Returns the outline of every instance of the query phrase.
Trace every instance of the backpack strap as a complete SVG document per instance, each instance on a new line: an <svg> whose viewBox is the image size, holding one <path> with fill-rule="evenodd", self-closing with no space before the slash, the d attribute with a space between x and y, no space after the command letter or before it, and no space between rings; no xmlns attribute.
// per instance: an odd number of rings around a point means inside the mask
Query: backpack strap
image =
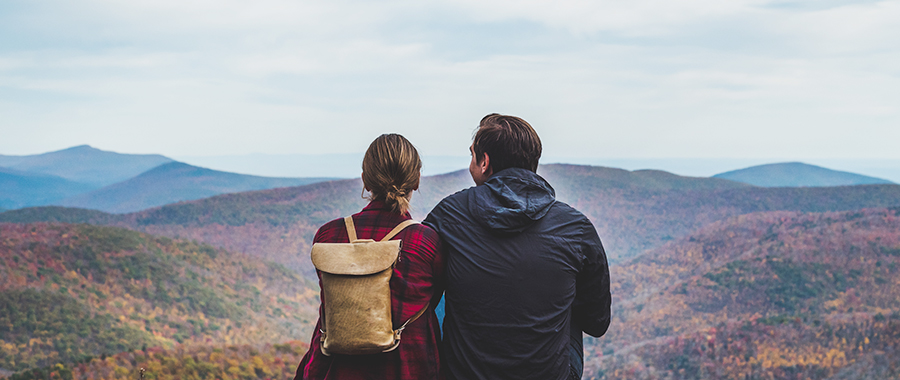
<svg viewBox="0 0 900 380"><path fill-rule="evenodd" d="M357 236L355 226L351 215L344 218L344 219L349 239L349 242L353 243L353 241L357 240Z"/></svg>
<svg viewBox="0 0 900 380"><path fill-rule="evenodd" d="M431 304L429 301L429 303L425 305L422 309L404 323L396 330L395 334L398 340L400 335L404 329L405 329L408 324L413 322L422 316L427 310L430 306Z"/></svg>
<svg viewBox="0 0 900 380"><path fill-rule="evenodd" d="M419 224L414 220L410 219L404 221L399 224L380 241L387 241L394 237L407 227L414 224Z"/></svg>
<svg viewBox="0 0 900 380"><path fill-rule="evenodd" d="M427 311L431 305L431 302L427 304L413 316L401 325L398 329L394 330L394 344L389 348L382 352L390 352L399 347L401 339L401 335L407 326L409 324L413 322L423 315Z"/></svg>
<svg viewBox="0 0 900 380"><path fill-rule="evenodd" d="M420 224L417 221L410 219L404 221L399 224L382 239L379 241L387 241L394 237L401 232L407 227L414 224ZM352 242L357 240L357 236L354 222L351 215L344 218L345 224L347 230L349 241Z"/></svg>

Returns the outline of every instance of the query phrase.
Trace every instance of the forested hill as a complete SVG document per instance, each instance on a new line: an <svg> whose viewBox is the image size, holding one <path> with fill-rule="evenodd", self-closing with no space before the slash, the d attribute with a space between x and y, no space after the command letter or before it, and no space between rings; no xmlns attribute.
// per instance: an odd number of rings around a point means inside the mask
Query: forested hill
<svg viewBox="0 0 900 380"><path fill-rule="evenodd" d="M341 180L296 187L222 195L189 202L184 202L124 215L112 215L80 209L49 207L15 210L0 214L0 221L19 222L53 221L75 223L79 222L122 226L161 235L189 237L231 250L263 256L310 274L311 268L306 257L311 239L318 226L332 219L359 211L367 202L361 197L362 185L360 180ZM619 169L570 165L545 165L539 170L554 184L561 199L585 208L594 219L614 258L639 252L644 247L675 233L668 230L650 231L650 236L641 235L641 229L634 230L634 220L625 221L621 210L615 215L606 213L605 207L616 209L625 195L633 193L640 203L646 193L665 193L668 189L707 191L749 187L743 184L716 179L682 177L659 171L643 171L631 172ZM413 195L413 216L420 219L443 197L473 185L467 170L442 175L423 177L420 190ZM607 199L614 202L608 205L592 206ZM591 207L604 214L590 214Z"/></svg>
<svg viewBox="0 0 900 380"><path fill-rule="evenodd" d="M684 236L709 223L746 213L777 210L815 212L851 210L869 207L890 207L900 205L900 185L877 185L811 188L762 188L720 179L682 177L659 171L628 171L610 168L570 165L544 165L539 171L555 188L559 198L584 212L593 222L603 240L612 262L619 262ZM16 210L0 214L0 221L15 222L51 221L80 222L116 225L160 235L187 237L232 250L270 259L302 272L312 273L308 258L309 244L318 226L332 219L356 212L367 202L360 197L362 185L360 180L341 180L295 187L222 195L189 202L185 202L119 216L73 209L43 208ZM466 170L423 178L419 192L413 195L414 217L421 218L443 197L473 185Z"/></svg>
<svg viewBox="0 0 900 380"><path fill-rule="evenodd" d="M308 339L317 316L318 294L316 285L279 265L263 262L201 244L150 235L112 227L60 224L0 224L0 292L0 369L15 370L44 367L58 363L85 362L92 358L155 346L172 347L176 344L256 344Z"/></svg>
<svg viewBox="0 0 900 380"><path fill-rule="evenodd" d="M897 344L900 340L900 208L831 213L766 212L739 216L712 224L686 237L665 245L633 261L614 268L612 291L616 297L613 326L603 340L588 340L591 375L615 380L627 372L632 379L664 378L666 372L693 379L796 378L823 379L843 373L847 379L887 378L900 372L887 364L900 361ZM872 367L855 366L854 362L878 364Z"/></svg>
<svg viewBox="0 0 900 380"><path fill-rule="evenodd" d="M808 188L760 188L723 180L680 177L667 173L549 164L540 171L555 187L560 198L585 212L594 222L616 264L611 268L615 315L607 337L586 340L586 379L859 379L896 377L900 331L900 206L900 185L884 185ZM96 378L130 378L142 364L174 376L261 379L288 375L305 346L290 340L307 341L316 318L317 294L312 278L258 258L274 259L308 273L308 243L317 227L330 219L355 212L363 206L360 180L344 180L287 188L224 195L122 215L59 207L14 210L0 214L0 232L0 369L37 369L22 379L53 377L53 372ZM445 195L471 185L468 173L462 171L423 179L421 191L413 199L419 218ZM195 239L249 254L232 253L204 244L168 237Z"/></svg>

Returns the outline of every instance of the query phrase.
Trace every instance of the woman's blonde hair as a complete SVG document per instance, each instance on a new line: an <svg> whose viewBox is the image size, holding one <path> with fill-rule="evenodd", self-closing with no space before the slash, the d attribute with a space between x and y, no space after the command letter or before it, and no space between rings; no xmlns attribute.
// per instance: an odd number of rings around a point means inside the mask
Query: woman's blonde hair
<svg viewBox="0 0 900 380"><path fill-rule="evenodd" d="M405 138L398 134L383 134L374 140L366 151L362 164L362 179L365 186L371 193L370 200L383 200L394 212L407 213L410 207L410 198L413 191L418 189L422 162L416 148Z"/></svg>

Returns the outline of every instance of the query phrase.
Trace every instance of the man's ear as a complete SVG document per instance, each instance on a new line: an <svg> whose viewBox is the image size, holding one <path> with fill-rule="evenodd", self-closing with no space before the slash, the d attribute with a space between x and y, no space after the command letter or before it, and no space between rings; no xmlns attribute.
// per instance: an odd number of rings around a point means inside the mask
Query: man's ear
<svg viewBox="0 0 900 380"><path fill-rule="evenodd" d="M493 173L492 174L492 169L490 165L490 158L487 152L486 152L484 153L483 154L483 158L484 157L482 161L479 165L482 172L485 178L490 177Z"/></svg>

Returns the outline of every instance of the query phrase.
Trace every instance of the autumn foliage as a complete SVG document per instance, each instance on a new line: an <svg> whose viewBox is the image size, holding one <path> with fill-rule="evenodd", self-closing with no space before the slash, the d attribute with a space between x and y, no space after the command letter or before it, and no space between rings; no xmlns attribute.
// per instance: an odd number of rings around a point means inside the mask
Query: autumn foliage
<svg viewBox="0 0 900 380"><path fill-rule="evenodd" d="M630 379L824 379L833 376L856 379L897 377L900 357L900 218L900 209L867 209L850 212L807 214L791 212L752 213L716 223L614 269L614 320L607 337L587 340L587 378Z"/></svg>
<svg viewBox="0 0 900 380"><path fill-rule="evenodd" d="M586 213L598 230L612 262L613 321L606 337L585 339L585 379L899 379L900 315L900 185L876 185L818 188L759 188L717 179L682 177L659 171L634 171L570 165L544 165L539 171L555 187L559 199ZM121 215L55 207L15 210L1 214L0 233L0 369L20 371L13 378L136 379L139 368L147 368L147 379L253 379L290 377L306 345L290 341L306 342L317 318L318 292L307 252L314 233L323 222L358 211L364 204L359 180L342 180L297 187L224 195ZM424 178L419 192L413 195L413 215L420 219L443 197L473 184L465 171Z"/></svg>
<svg viewBox="0 0 900 380"><path fill-rule="evenodd" d="M291 378L296 369L296 365L308 347L305 343L292 341L282 344L248 345L229 345L213 346L191 345L168 349L153 347L94 358L77 363L59 364L21 372L10 377L9 380L42 380L49 379L68 380L79 379L94 380L98 379L121 380L140 379L143 369L143 378L149 380L244 380L257 379L262 380Z"/></svg>
<svg viewBox="0 0 900 380"><path fill-rule="evenodd" d="M118 228L81 225L42 224L0 224L0 258L6 264L0 267L0 368L16 370L89 360L95 357L152 346L173 347L179 344L260 344L307 337L317 316L318 294L315 284L277 264L263 263L202 244L153 236Z"/></svg>

